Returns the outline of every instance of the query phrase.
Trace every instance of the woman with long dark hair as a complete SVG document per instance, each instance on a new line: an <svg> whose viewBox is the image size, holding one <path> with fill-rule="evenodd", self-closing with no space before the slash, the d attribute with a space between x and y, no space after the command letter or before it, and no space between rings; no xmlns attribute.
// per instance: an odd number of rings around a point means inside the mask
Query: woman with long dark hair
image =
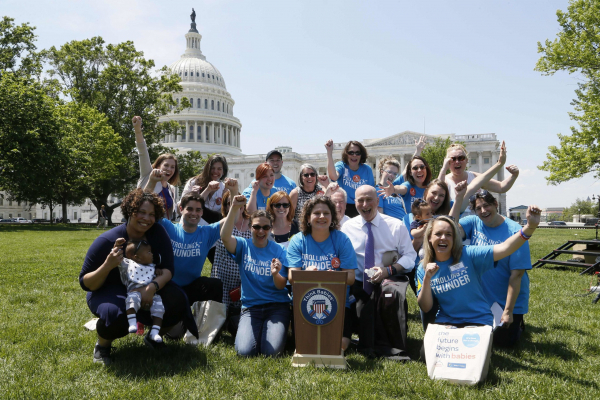
<svg viewBox="0 0 600 400"><path fill-rule="evenodd" d="M226 158L219 154L213 154L207 161L201 173L187 181L182 193L181 197L185 196L188 192L193 191L199 193L205 202L204 206L203 219L209 224L222 220L221 208L222 199L225 191L225 186L224 181L228 173L228 167Z"/></svg>

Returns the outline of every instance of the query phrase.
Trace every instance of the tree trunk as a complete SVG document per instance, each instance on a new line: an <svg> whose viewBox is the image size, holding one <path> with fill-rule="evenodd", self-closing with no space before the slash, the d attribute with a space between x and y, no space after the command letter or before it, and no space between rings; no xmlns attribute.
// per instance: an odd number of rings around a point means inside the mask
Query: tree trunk
<svg viewBox="0 0 600 400"><path fill-rule="evenodd" d="M108 220L109 221L109 225L112 224L112 214L113 214L115 209L120 206L121 202L120 202L108 207L106 207ZM119 220L118 222L120 222Z"/></svg>
<svg viewBox="0 0 600 400"><path fill-rule="evenodd" d="M68 214L67 207L67 203L66 199L63 198L62 203L62 221L63 223L67 223L67 212Z"/></svg>

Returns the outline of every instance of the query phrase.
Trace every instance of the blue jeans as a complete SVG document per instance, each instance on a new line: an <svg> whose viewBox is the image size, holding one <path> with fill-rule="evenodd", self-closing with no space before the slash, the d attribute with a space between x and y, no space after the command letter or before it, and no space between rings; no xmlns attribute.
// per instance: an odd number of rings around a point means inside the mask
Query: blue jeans
<svg viewBox="0 0 600 400"><path fill-rule="evenodd" d="M266 303L268 304L259 305L248 308L242 309L235 341L235 348L238 354L242 356L254 356L259 354L263 354L269 356L276 356L283 352L285 346L290 318L290 307L289 303Z"/></svg>

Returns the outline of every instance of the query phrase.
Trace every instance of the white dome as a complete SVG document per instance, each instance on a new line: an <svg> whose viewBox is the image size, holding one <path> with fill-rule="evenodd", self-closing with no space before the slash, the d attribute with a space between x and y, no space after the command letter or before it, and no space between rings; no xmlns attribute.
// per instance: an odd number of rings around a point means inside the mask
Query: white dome
<svg viewBox="0 0 600 400"><path fill-rule="evenodd" d="M186 34L186 50L179 60L170 65L169 69L181 78L182 92L172 94L177 103L185 96L192 106L177 113L172 112L160 118L160 122L173 120L179 122L182 128L178 135L167 135L162 142L182 152L196 150L202 153L220 153L226 155L241 155L240 139L241 123L234 115L233 110L235 102L227 90L223 76L214 65L207 61L200 48L202 36L196 29L194 19L191 28Z"/></svg>
<svg viewBox="0 0 600 400"><path fill-rule="evenodd" d="M170 65L169 68L172 72L180 76L182 82L201 82L216 85L226 89L226 86L223 77L216 67L204 59L193 57L188 57L184 54L181 59Z"/></svg>

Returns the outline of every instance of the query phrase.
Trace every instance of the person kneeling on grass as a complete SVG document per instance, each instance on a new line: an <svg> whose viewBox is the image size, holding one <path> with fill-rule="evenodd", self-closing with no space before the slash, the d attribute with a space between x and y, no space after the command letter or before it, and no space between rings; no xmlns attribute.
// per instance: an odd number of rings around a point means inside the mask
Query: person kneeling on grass
<svg viewBox="0 0 600 400"><path fill-rule="evenodd" d="M493 317L488 299L485 294L482 279L484 273L496 267L498 261L516 252L531 236L539 224L541 210L536 206L530 206L527 211L527 225L500 244L481 246L462 246L461 236L457 224L449 217L439 216L428 224L425 233L424 258L418 268L417 279L418 305L426 315L433 309L436 301L439 307L434 323L461 327L469 325L493 325Z"/></svg>
<svg viewBox="0 0 600 400"><path fill-rule="evenodd" d="M264 210L254 211L250 217L251 239L231 236L238 211L247 203L244 195L236 195L233 200L230 210L221 229L221 239L226 249L238 264L241 278L241 295L242 309L235 341L235 349L240 356L254 356L260 354L275 356L283 352L285 346L290 318L290 300L286 289L288 264L285 249L274 241L268 240L274 218Z"/></svg>
<svg viewBox="0 0 600 400"><path fill-rule="evenodd" d="M114 340L129 334L129 325L126 312L127 308L126 303L127 289L121 280L118 267L123 259L123 248L115 245L117 239L122 238L126 240L139 241L145 240L153 249L153 262L163 268L163 273L144 287L132 289L141 293L141 307L136 317L147 326L153 323L149 311L153 303L154 295L159 291L165 309L162 331L166 331L182 320L185 327L197 337L198 333L185 293L175 284L170 282L174 269L173 263L174 259L171 242L164 228L154 222L164 215L163 203L155 193L146 192L141 189L136 189L125 196L121 204L122 213L127 222L104 233L94 240L87 253L79 277L81 288L88 292L86 298L89 309L98 318L96 329L98 340L94 350L93 361L107 365L111 362L111 345ZM159 343L146 336L144 342L152 348L164 346L164 343Z"/></svg>
<svg viewBox="0 0 600 400"><path fill-rule="evenodd" d="M152 282L155 277L163 275L163 270L159 268L153 263L153 255L151 246L145 241L131 241L126 245L125 256L119 267L122 282L127 286L126 310L129 326L129 333L137 333L137 321L136 314L140 308L142 297L140 292L133 289L143 288ZM158 294L154 294L150 314L153 319L153 325L149 335L150 339L158 343L162 343L162 337L158 334L162 324L162 318L164 314L164 306L161 298ZM120 237L115 243L116 248L122 247L126 240Z"/></svg>

